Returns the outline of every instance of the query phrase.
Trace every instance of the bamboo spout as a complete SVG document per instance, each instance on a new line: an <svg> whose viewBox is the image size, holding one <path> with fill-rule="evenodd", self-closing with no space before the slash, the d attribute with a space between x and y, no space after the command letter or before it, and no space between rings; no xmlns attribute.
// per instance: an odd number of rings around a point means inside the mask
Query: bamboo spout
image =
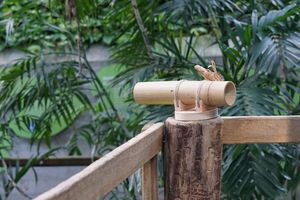
<svg viewBox="0 0 300 200"><path fill-rule="evenodd" d="M135 101L140 104L154 105L157 104L174 104L174 96L176 96L183 104L188 105L195 105L196 98L199 97L205 105L214 106L218 107L221 106L229 106L234 104L236 96L236 90L235 86L232 82L228 81L205 81L170 81L148 82L141 82L136 84L133 91ZM177 90L177 95L174 95L176 88Z"/></svg>

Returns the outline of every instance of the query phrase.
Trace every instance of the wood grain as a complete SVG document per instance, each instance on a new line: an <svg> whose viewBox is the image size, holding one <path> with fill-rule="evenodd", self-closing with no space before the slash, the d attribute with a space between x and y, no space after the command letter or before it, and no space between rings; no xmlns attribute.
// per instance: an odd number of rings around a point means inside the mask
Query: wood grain
<svg viewBox="0 0 300 200"><path fill-rule="evenodd" d="M234 144L257 143L285 143L300 142L300 115L296 116L247 116L225 117L221 117L224 121L223 128L223 144Z"/></svg>
<svg viewBox="0 0 300 200"><path fill-rule="evenodd" d="M86 168L42 195L38 196L35 200L80 200L85 199L87 200L98 199L106 194L119 184L121 182L140 168L149 160L161 151L161 144L163 133L163 129L164 125L161 123L157 123L122 145L93 163Z"/></svg>
<svg viewBox="0 0 300 200"><path fill-rule="evenodd" d="M222 145L221 136L222 122L221 118L218 118L210 120L187 122L178 121L172 118L168 118L165 124L166 128L164 146L164 157L165 191L165 200L216 200L220 199L221 159Z"/></svg>
<svg viewBox="0 0 300 200"><path fill-rule="evenodd" d="M66 157L52 157L42 160L38 163L36 163L32 166L46 167L53 166L86 166L90 165L93 161L98 159L101 157L95 157L92 161L92 157L78 156L68 156ZM5 158L4 160L7 165L10 166L25 166L31 158ZM1 166L2 166L1 162L0 165Z"/></svg>
<svg viewBox="0 0 300 200"><path fill-rule="evenodd" d="M162 137L164 126L161 122L153 125L148 129L95 162L74 176L58 185L54 188L36 198L38 200L50 200L87 199L85 200L95 199L106 194L122 181L144 165L145 169L148 173L155 174L150 171L154 169L154 161L153 160L145 164L161 150ZM172 181L172 184L166 184L166 191L170 194L172 187L177 187L180 183L182 190L187 190L186 185L198 180L201 174L194 170L199 167L208 154L203 151L196 152L195 149L209 148L218 155L221 138L218 137L220 126L218 121L210 120L190 122L178 122L179 125L174 126L169 119L167 122L167 129L170 133L174 131L179 133L180 137L174 137L174 135L167 134L169 142L175 143L181 148L167 150L175 153L172 158L165 158L165 165L170 167L168 174L172 169L175 173L175 176L166 176L166 183ZM224 144L263 143L277 143L300 142L300 116L238 116L236 117L222 117L224 122L222 131L223 135L222 139ZM210 183L211 178L203 178L206 180L200 188L193 188L193 190L188 190L204 195ZM207 145L213 144L212 148L205 146L198 148L197 146L208 132L213 132L212 138L204 143ZM187 170L178 170L189 166L195 166L191 170L193 174L184 173ZM185 159L178 169L171 166L178 166L178 159ZM177 176L191 177L178 180ZM218 163L220 159L217 156L213 163ZM190 151L194 152L193 156L188 156ZM214 188L218 188L220 183L216 184ZM188 128L184 128L185 124L189 124ZM208 171L207 175L213 173L213 171ZM208 169L200 168L203 172ZM175 189L174 195L179 194ZM190 180L187 182L182 182L182 180ZM199 133L202 137L196 137ZM216 143L211 143L216 139ZM192 163L187 165L190 161Z"/></svg>
<svg viewBox="0 0 300 200"><path fill-rule="evenodd" d="M157 161L157 155L151 159L151 160L146 163L145 164L142 169L142 200L158 200L158 180Z"/></svg>
<svg viewBox="0 0 300 200"><path fill-rule="evenodd" d="M141 171L142 183L142 200L158 200L158 179L157 160L157 155L154 156L154 157L144 164ZM151 122L147 124L142 128L142 132L146 130L153 125L153 122Z"/></svg>

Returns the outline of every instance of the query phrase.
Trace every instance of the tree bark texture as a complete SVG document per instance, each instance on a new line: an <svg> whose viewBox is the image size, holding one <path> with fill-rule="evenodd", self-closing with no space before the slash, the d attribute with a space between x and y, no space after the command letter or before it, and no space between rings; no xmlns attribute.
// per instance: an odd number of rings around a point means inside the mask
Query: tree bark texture
<svg viewBox="0 0 300 200"><path fill-rule="evenodd" d="M220 199L221 173L222 137L221 138L222 124L222 119L220 118L211 119L211 120L185 122L181 121L177 121L173 118L168 118L165 123L166 127L164 143L164 165L165 187L165 200L216 200Z"/></svg>

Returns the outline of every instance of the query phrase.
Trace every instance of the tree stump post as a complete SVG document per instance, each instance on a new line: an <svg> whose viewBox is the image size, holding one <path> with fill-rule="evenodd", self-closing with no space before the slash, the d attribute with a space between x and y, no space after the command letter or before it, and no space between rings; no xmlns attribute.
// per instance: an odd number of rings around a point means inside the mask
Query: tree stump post
<svg viewBox="0 0 300 200"><path fill-rule="evenodd" d="M214 119L199 121L190 121L186 122L182 121L178 121L173 118L168 118L165 123L166 127L164 143L164 165L165 187L165 200L216 200L220 199L221 178L222 136L221 138L222 124L222 119L219 117Z"/></svg>

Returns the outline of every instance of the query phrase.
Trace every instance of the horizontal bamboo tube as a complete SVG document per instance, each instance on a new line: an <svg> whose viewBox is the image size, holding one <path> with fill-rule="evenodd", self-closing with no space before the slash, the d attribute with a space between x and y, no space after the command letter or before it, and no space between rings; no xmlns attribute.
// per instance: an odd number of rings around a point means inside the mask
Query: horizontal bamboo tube
<svg viewBox="0 0 300 200"><path fill-rule="evenodd" d="M183 104L187 105L191 105L195 104L196 97L197 97L196 93L198 92L200 98L204 104L212 106L228 106L232 105L235 101L236 94L236 90L234 84L229 81L208 81L182 81L180 84L179 81L170 81L148 82L140 82L135 85L133 93L135 101L140 104L154 105L157 104L174 104L174 93L177 86L177 97Z"/></svg>

